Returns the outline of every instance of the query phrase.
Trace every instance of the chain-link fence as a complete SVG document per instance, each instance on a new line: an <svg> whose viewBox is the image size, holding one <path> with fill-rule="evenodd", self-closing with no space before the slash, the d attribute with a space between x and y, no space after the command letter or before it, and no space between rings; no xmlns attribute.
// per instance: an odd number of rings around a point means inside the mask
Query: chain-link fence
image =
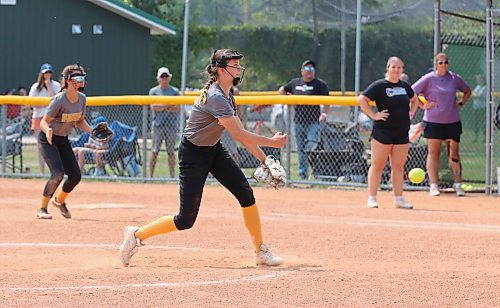
<svg viewBox="0 0 500 308"><path fill-rule="evenodd" d="M311 29L316 47L306 48L304 53L293 54L294 60L284 56L273 58L260 70L250 65L242 85L242 96L255 87L276 93L279 86L290 79L277 80L273 73L278 66L287 67L287 78L298 77L300 66L295 60L310 56L318 58L319 76L327 82L331 90L352 89L354 77L353 40L353 30L356 12L355 1L339 1L316 0L306 7L294 1L259 1L245 1L248 5L245 10L229 5L219 5L214 1L203 10L214 13L195 15L196 23L217 27L213 45L224 44L224 27L239 24L262 26L262 22L271 20L280 25L299 25ZM300 155L297 150L297 128L293 120L297 105L274 104L270 101L268 105L240 105L240 117L248 130L269 136L279 130L290 134L290 143L281 151L266 149L267 153L279 156L289 170L291 182L333 185L366 186L367 171L370 164L370 149L369 138L372 122L360 112L358 120L353 118L352 108L333 104L326 121L319 124L319 136L315 138L304 137L309 144L303 158L308 167L306 175L299 171ZM486 166L485 101L482 85L486 73L485 28L485 0L460 1L442 0L441 5L441 24L443 48L450 58L451 70L459 73L476 93L461 111L464 132L462 136L461 149L464 182L473 188L484 189ZM86 119L91 123L103 115L117 132L107 153L103 154L104 174L97 170L95 156L91 153L85 153L83 171L86 176L132 177L142 179L171 179L171 157L163 144L157 155L154 176L151 177L153 150L157 142L152 135L152 112L149 106L133 105L114 106L89 106ZM390 56L399 55L405 61L410 83L414 82L432 66L432 56L427 39L433 35L419 36L423 41L418 53L398 54L401 41L412 43L412 37L399 37L391 32L395 25L409 17L421 21L419 26L431 34L433 21L427 17L432 14L435 0L408 1L387 1L383 7L372 2L362 10L364 31L377 39L364 41L362 52L362 67L361 90L375 79L383 77L386 59ZM2 105L3 133L0 137L2 164L2 174L35 176L42 173L37 156L36 139L29 128L30 117L28 108L19 117L10 118L7 106ZM257 163L243 147L226 135L223 140L228 150L243 168L246 175L250 176ZM406 170L416 167L425 168L427 149L425 139L417 136L411 145ZM444 149L440 165L440 177L444 184L453 183ZM169 132L166 138L175 140L173 157L177 158L177 147L182 125L177 122L171 124L179 130ZM198 76L206 62L203 55L190 63L190 71L194 70ZM71 136L76 146L85 147L86 135L77 131ZM242 49L251 50L243 35L232 35L234 46L243 45ZM291 44L299 51L308 37L298 36ZM202 81L189 77L188 86L202 86ZM383 175L383 184L390 184L390 172L387 167ZM493 132L494 145L499 145L499 131L496 127ZM270 41L266 48L279 50L280 43ZM417 125L423 117L420 110L411 124ZM378 23L384 23L386 32L374 29ZM498 154L493 158L493 166L500 166ZM247 58L250 63L257 55L250 52ZM174 180L178 177L177 163L174 163ZM495 41L499 40L497 24L494 28ZM188 118L190 108L186 105L182 110ZM205 6L204 2L192 1L193 6ZM498 96L495 94L495 108L498 109ZM420 189L429 183L411 186ZM233 16L230 18L211 18L214 16ZM495 73L494 85L498 83L498 77ZM278 14L275 19L268 17L273 14ZM296 32L287 32L288 37Z"/></svg>
<svg viewBox="0 0 500 308"><path fill-rule="evenodd" d="M298 140L297 124L294 120L297 105L268 104L270 105L240 105L240 113L246 129L269 137L279 130L289 134L290 141L284 150L264 148L266 154L272 154L279 158L288 169L291 182L330 185L357 186L366 185L368 168L370 164L369 138L372 122L361 115L358 123L349 121L349 111L342 120L340 113L330 114L327 119L316 127L318 134L304 134L302 140ZM87 121L94 125L101 121L107 121L115 134L109 144L109 148L99 154L93 149L85 151L81 159L83 175L89 177L102 177L133 178L153 180L176 180L178 175L176 162L179 136L181 129L179 120L169 123L170 127L164 126L156 127L155 133L161 135L162 129L166 132L163 136L167 141L155 150L160 144L153 133L152 119L153 113L149 105L127 105L110 106L88 106L86 116ZM37 156L37 142L32 132L26 129L30 118L16 118L5 121L2 131L8 132L0 139L2 146L2 174L13 176L37 176L42 174ZM250 177L258 163L244 147L237 143L229 136L225 136L222 141L226 148L243 169L246 175ZM417 136L411 144L405 171L417 167L425 169L427 149L424 139ZM75 130L70 137L77 156L77 151L89 147L90 140L88 134ZM390 170L387 165L382 178L383 184L390 185ZM300 141L307 144L303 152L297 151L297 145ZM184 106L185 118L189 116L189 106ZM5 120L7 107L3 104L2 110ZM464 170L471 163L466 160L464 164ZM478 180L477 184L483 184L485 180ZM412 188L425 186L426 182ZM167 151L167 147L171 143L172 149ZM414 123L417 127L419 122L417 118ZM300 166L301 155L304 160ZM351 97L351 102L357 98ZM479 158L484 161L484 155ZM44 174L48 174L47 167ZM153 167L152 160L156 161Z"/></svg>
<svg viewBox="0 0 500 308"><path fill-rule="evenodd" d="M460 145L460 150L463 172L463 181L469 183L478 188L484 189L485 178L487 170L487 151L487 123L491 120L486 117L487 98L486 35L486 9L474 11L452 11L442 8L441 13L442 46L444 52L450 57L450 69L463 77L473 91L469 102L461 110L461 116L463 128L462 139ZM453 179L446 159L441 159L440 164L440 176L446 182L451 183ZM492 141L494 145L498 145L500 141L497 129L494 129ZM498 23L494 27L496 37L498 34ZM498 166L498 158L494 158L493 165ZM495 104L498 105L498 96L495 95ZM494 74L494 79L498 82L498 74ZM498 56L495 56L495 64L498 60Z"/></svg>
<svg viewBox="0 0 500 308"><path fill-rule="evenodd" d="M271 104L274 99L279 101L279 96L268 98L270 105L239 105L239 112L246 130L270 137L277 131L288 133L290 137L287 147L282 150L264 147L265 152L279 157L288 170L291 182L316 184L357 186L366 184L368 168L370 164L369 138L372 122L361 116L359 123L349 121L350 115L349 108L333 105L326 121L318 122L317 117L320 113L321 105L295 105ZM96 158L97 152L93 150L86 150L81 159L83 176L93 177L124 177L145 178L159 180L175 179L178 175L177 164L171 160L177 157L178 142L181 129L178 117L172 122L156 128L155 133L160 135L162 130L166 131L164 144L159 147L160 143L153 133L153 113L149 105L126 105L112 106L88 106L85 119L94 125L101 121L107 121L115 133L108 149L100 153L100 158ZM14 142L16 147L7 146L8 151L4 174L29 176L40 175L43 171L38 165L36 139L30 130L21 131L30 117L7 120L7 143ZM236 143L228 134L221 139L226 148L243 169L246 175L250 177L259 163L242 145ZM416 167L425 168L425 146L419 137L412 145L406 171ZM70 137L76 156L79 149L89 147L90 140L88 134L75 130ZM302 122L297 122L296 109L307 106L309 113L304 114L314 117L311 128ZM391 170L387 167L382 177L384 184L389 184ZM351 104L355 103L356 97L344 97L344 101ZM183 106L182 111L189 118L190 106ZM302 152L298 150L297 144L303 144ZM172 149L167 150L167 144L173 144ZM299 133L299 125L302 125L303 134ZM10 138L13 133L20 139ZM3 111L7 109L4 104Z"/></svg>
<svg viewBox="0 0 500 308"><path fill-rule="evenodd" d="M500 46L500 24L494 22L500 18L500 9L492 9L490 13L492 19L490 24L492 33L487 33L491 38L491 46L492 64L491 79L492 87L490 95L493 102L493 106L489 108L489 113L491 124L491 139L493 142L491 145L492 159L491 168L492 166L491 175L493 179L492 187L496 178L496 185L497 193L500 197L500 156L499 152L500 144L500 74L498 73L500 66L500 55L496 52Z"/></svg>
<svg viewBox="0 0 500 308"><path fill-rule="evenodd" d="M107 148L97 156L88 134L75 129L70 137L76 156L82 155L82 175L87 176L132 177L161 179L176 178L178 174L177 165L172 159L177 159L179 136L182 132L178 112L158 111L154 113L149 105L136 105L130 104L107 106L88 106L86 112L86 120L93 125L105 120L115 133ZM298 170L299 157L296 148L294 117L294 107L282 104L273 104L271 100L269 105L239 105L239 113L246 130L270 137L277 131L287 132L290 136L289 147L282 150L263 148L267 154L272 154L282 159L283 163L289 165L291 180L330 181L352 174L363 182L366 164L364 157L363 133L359 134L356 123L347 123L348 113L342 118L338 112L320 125L321 136L309 142L305 160L309 168L307 176L299 177ZM36 137L31 129L31 117L29 106L27 112L11 118L8 112L10 105L3 104L1 110L3 127L0 142L2 146L2 173L14 176L31 176L48 175L48 168L39 162ZM257 160L241 145L237 143L226 133L221 141L249 177L258 165ZM168 117L173 114L172 119L154 128L153 117ZM185 118L189 117L191 106L185 105L180 109ZM194 102L195 96L190 96ZM152 159L157 163L152 165ZM169 171L174 167L174 173ZM354 175L350 170L355 170Z"/></svg>

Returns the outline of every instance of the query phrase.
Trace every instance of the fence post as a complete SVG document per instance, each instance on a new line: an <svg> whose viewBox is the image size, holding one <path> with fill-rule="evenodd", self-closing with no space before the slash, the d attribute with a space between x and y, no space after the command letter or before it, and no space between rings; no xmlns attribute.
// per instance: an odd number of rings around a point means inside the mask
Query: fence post
<svg viewBox="0 0 500 308"><path fill-rule="evenodd" d="M500 166L497 166L497 170L496 168L497 174L497 194L500 198Z"/></svg>
<svg viewBox="0 0 500 308"><path fill-rule="evenodd" d="M148 134L147 136L148 127L149 105L143 105L142 112L142 138L143 142L142 147L142 174L143 178L147 178L147 148Z"/></svg>
<svg viewBox="0 0 500 308"><path fill-rule="evenodd" d="M286 122L286 130L288 134L288 140L285 147L286 155L286 163L287 179L290 180L291 178L291 139L293 134L291 131L292 123L291 125L292 119L292 113L293 105L287 105L287 110L286 119L285 124Z"/></svg>

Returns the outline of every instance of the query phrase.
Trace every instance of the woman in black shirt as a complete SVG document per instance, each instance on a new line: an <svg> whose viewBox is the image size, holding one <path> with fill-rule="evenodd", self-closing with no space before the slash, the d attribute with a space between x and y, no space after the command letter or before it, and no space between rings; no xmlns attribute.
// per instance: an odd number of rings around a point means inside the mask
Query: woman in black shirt
<svg viewBox="0 0 500 308"><path fill-rule="evenodd" d="M418 98L408 83L400 80L404 65L401 59L392 56L387 62L385 78L374 82L358 97L358 103L364 113L374 121L371 137L371 164L368 175L369 198L367 204L368 208L379 208L376 198L382 172L386 164L387 158L390 158L391 170L391 180L395 197L394 204L397 208L412 209L412 205L403 198L403 182L404 166L407 159L409 147L409 139L408 134L410 126L410 121L418 107ZM375 113L369 104L370 101L375 101L378 112Z"/></svg>

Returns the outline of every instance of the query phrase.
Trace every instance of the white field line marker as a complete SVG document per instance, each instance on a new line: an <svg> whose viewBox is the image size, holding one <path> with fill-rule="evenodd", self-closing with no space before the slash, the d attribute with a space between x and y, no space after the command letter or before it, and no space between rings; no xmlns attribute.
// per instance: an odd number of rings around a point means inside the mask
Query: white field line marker
<svg viewBox="0 0 500 308"><path fill-rule="evenodd" d="M117 249L120 245L112 244L103 244L65 243L33 243L35 242L27 243L12 243L4 242L0 244L0 248L5 247L34 247L57 248L64 248L68 247L75 248L110 248ZM224 251L223 249L207 248L185 247L164 246L146 245L140 249L154 249L177 250L185 250L198 251L196 250L205 251L211 251L215 252Z"/></svg>
<svg viewBox="0 0 500 308"><path fill-rule="evenodd" d="M403 220L396 220L369 218L349 217L322 216L316 215L306 215L282 213L273 213L261 216L262 220L285 222L307 223L322 224L337 224L360 225L365 225L379 227L408 228L423 229L449 230L458 231L489 232L500 233L500 225L473 224L445 222L419 221ZM203 215L218 217L222 217L241 218L241 216L225 213L213 213L207 212Z"/></svg>
<svg viewBox="0 0 500 308"><path fill-rule="evenodd" d="M204 281L182 282L147 283L126 284L116 285L73 286L59 287L22 287L0 288L0 292L9 292L38 291L42 292L59 291L73 291L96 290L130 289L133 288L161 288L202 286L219 285L253 281L262 281L285 276L296 271L281 271L259 276L244 277L232 279L212 280Z"/></svg>
<svg viewBox="0 0 500 308"><path fill-rule="evenodd" d="M272 220L284 220L305 223L339 224L340 223L354 225L367 225L385 227L428 229L438 229L462 231L493 232L500 232L500 225L472 224L456 223L438 222L422 221L400 220L377 219L373 218L341 217L329 217L314 215L298 215L282 213L275 213L268 216L263 217L263 219Z"/></svg>

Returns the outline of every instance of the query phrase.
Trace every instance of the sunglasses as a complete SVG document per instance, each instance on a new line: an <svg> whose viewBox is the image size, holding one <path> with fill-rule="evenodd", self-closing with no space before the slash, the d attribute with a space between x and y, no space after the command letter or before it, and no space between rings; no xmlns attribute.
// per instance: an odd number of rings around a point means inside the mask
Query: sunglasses
<svg viewBox="0 0 500 308"><path fill-rule="evenodd" d="M51 71L48 71L44 72L44 74L53 74L53 72Z"/></svg>
<svg viewBox="0 0 500 308"><path fill-rule="evenodd" d="M167 74L164 74L160 75L160 78L166 78L171 77Z"/></svg>
<svg viewBox="0 0 500 308"><path fill-rule="evenodd" d="M315 71L315 68L311 66L305 66L303 69L306 71Z"/></svg>
<svg viewBox="0 0 500 308"><path fill-rule="evenodd" d="M76 75L78 76L71 76L70 79L75 81L76 82L85 82L85 76L81 75Z"/></svg>
<svg viewBox="0 0 500 308"><path fill-rule="evenodd" d="M440 61L436 63L440 64L438 65L449 64L448 60L444 61Z"/></svg>

